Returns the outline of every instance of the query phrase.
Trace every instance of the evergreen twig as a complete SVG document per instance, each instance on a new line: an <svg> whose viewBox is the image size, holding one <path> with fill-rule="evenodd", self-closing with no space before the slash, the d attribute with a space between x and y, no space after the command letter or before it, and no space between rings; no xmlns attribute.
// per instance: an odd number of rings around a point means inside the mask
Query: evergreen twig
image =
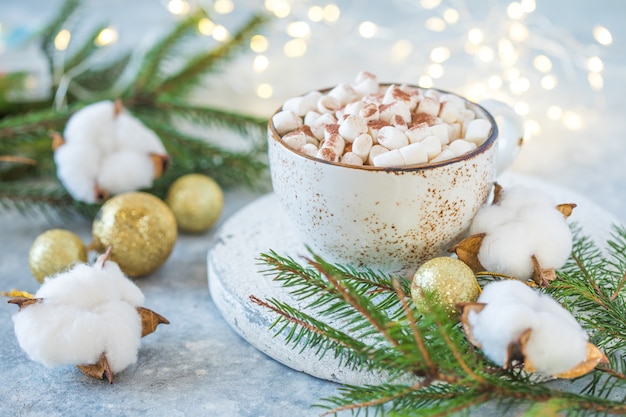
<svg viewBox="0 0 626 417"><path fill-rule="evenodd" d="M283 333L291 346L315 350L317 356L322 357L328 350L355 369L388 372L388 382L377 385L341 387L337 395L325 399L318 406L326 410L325 414L336 414L342 411L378 415L411 416L449 415L475 408L494 400L501 409L525 412L527 416L564 414L581 416L626 414L626 404L616 396L618 388L623 393L626 388L626 363L622 353L626 345L626 303L625 299L626 249L626 228L614 226L612 234L604 247L577 232L571 260L558 274L559 278L546 290L576 314L596 345L601 345L611 364L600 366L590 374L588 386L580 392L570 392L536 380L516 367L506 370L497 367L469 344L455 319L449 316L425 293L425 306L421 312L411 303L406 282L372 271L358 272L349 267L329 264L314 254L302 264L271 251L260 256L264 273L279 282L298 300L308 302L300 309L276 299L264 300L252 297L253 302L276 313L278 318L273 327L278 334ZM399 383L408 377L416 378L413 384ZM384 309L378 301L385 298Z"/></svg>

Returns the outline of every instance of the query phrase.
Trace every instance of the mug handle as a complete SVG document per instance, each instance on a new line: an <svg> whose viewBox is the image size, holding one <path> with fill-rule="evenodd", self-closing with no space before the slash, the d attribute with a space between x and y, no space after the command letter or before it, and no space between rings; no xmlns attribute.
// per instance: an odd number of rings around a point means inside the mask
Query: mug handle
<svg viewBox="0 0 626 417"><path fill-rule="evenodd" d="M514 111L512 107L501 101L493 99L486 99L478 103L483 107L492 115L496 122L499 132L499 136L497 142L496 165L497 175L502 174L505 170L511 166L521 147L524 140L524 121L522 117Z"/></svg>

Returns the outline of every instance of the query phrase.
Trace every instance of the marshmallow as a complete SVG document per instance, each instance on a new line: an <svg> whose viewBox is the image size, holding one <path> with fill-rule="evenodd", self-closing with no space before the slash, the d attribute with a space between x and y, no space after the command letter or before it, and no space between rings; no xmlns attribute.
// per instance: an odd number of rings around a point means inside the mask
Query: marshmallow
<svg viewBox="0 0 626 417"><path fill-rule="evenodd" d="M360 101L356 101L346 104L344 108L344 114L349 115L359 115L361 109L362 109L369 104L362 102L364 101L358 100Z"/></svg>
<svg viewBox="0 0 626 417"><path fill-rule="evenodd" d="M378 155L373 158L373 165L381 167L401 167L405 165L404 160L401 154L399 149L394 149L387 152L382 153Z"/></svg>
<svg viewBox="0 0 626 417"><path fill-rule="evenodd" d="M452 123L456 121L458 117L458 108L455 103L449 102L442 103L440 108L439 115L443 122L448 123Z"/></svg>
<svg viewBox="0 0 626 417"><path fill-rule="evenodd" d="M312 144L308 143L307 143L299 149L300 152L311 157L315 157L318 151L318 147Z"/></svg>
<svg viewBox="0 0 626 417"><path fill-rule="evenodd" d="M432 116L438 116L440 108L440 104L437 99L431 97L427 95L427 96L423 97L419 103L417 107L417 111L420 112L425 113ZM433 90L428 90L431 91Z"/></svg>
<svg viewBox="0 0 626 417"><path fill-rule="evenodd" d="M459 139L449 144L448 149L456 156L460 156L469 152L477 147L475 143L467 141L462 139Z"/></svg>
<svg viewBox="0 0 626 417"><path fill-rule="evenodd" d="M326 113L315 119L310 125L310 129L313 134L316 138L322 140L324 137L326 125L333 124L337 122L336 118L330 113Z"/></svg>
<svg viewBox="0 0 626 417"><path fill-rule="evenodd" d="M425 92L424 96L428 98L431 98L437 101L438 102L440 102L441 93L438 90L430 89Z"/></svg>
<svg viewBox="0 0 626 417"><path fill-rule="evenodd" d="M356 99L358 95L354 88L348 84L342 83L336 86L329 91L327 95L328 97L332 97L336 99L340 103L340 107Z"/></svg>
<svg viewBox="0 0 626 417"><path fill-rule="evenodd" d="M324 148L328 148L333 150L337 154L337 158L343 154L345 147L345 140L338 134L333 134L325 139L320 148L320 150Z"/></svg>
<svg viewBox="0 0 626 417"><path fill-rule="evenodd" d="M410 142L411 143L422 141L426 137L431 135L430 126L426 123L421 123L412 127L407 130L406 135Z"/></svg>
<svg viewBox="0 0 626 417"><path fill-rule="evenodd" d="M315 120L321 116L321 113L318 112L314 110L311 110L306 113L304 117L304 124L310 126Z"/></svg>
<svg viewBox="0 0 626 417"><path fill-rule="evenodd" d="M328 113L333 113L338 110L342 107L342 105L339 100L335 97L329 96L327 95L320 98L317 103L317 109L321 114Z"/></svg>
<svg viewBox="0 0 626 417"><path fill-rule="evenodd" d="M423 164L428 162L428 157L427 152L422 142L417 142L398 149L403 159L406 166L413 165Z"/></svg>
<svg viewBox="0 0 626 417"><path fill-rule="evenodd" d="M439 98L440 103L445 104L458 109L462 109L465 108L465 103L464 99L454 94L448 93L442 93Z"/></svg>
<svg viewBox="0 0 626 417"><path fill-rule="evenodd" d="M370 135L365 133L360 135L356 137L352 143L352 152L359 156L363 161L367 160L368 156L373 145L373 141Z"/></svg>
<svg viewBox="0 0 626 417"><path fill-rule="evenodd" d="M321 92L317 91L312 91L304 96L296 97L286 100L283 105L283 110L289 110L293 111L296 115L301 116L305 116L308 112L316 109L318 100L323 96Z"/></svg>
<svg viewBox="0 0 626 417"><path fill-rule="evenodd" d="M296 129L302 125L302 119L296 115L293 111L287 110L282 111L278 112L272 117L272 121L275 128L278 134L282 135L292 130Z"/></svg>
<svg viewBox="0 0 626 417"><path fill-rule="evenodd" d="M374 94L378 92L379 84L377 78L374 74L367 72L363 71L358 74L353 85L353 88L360 97L362 97L370 94Z"/></svg>
<svg viewBox="0 0 626 417"><path fill-rule="evenodd" d="M438 137L441 142L442 146L449 143L448 129L448 125L446 124L438 124L436 125L430 126L430 134L435 136Z"/></svg>
<svg viewBox="0 0 626 417"><path fill-rule="evenodd" d="M404 132L408 131L408 126L405 120L399 115L394 115L390 121L391 125Z"/></svg>
<svg viewBox="0 0 626 417"><path fill-rule="evenodd" d="M370 165L374 165L373 161L378 155L389 152L389 149L388 149L381 145L376 144L371 147L368 157L368 164Z"/></svg>
<svg viewBox="0 0 626 417"><path fill-rule="evenodd" d="M389 104L395 101L401 101L410 104L411 102L411 95L404 91L399 87L395 85L390 85L387 89L384 94L382 100L382 104Z"/></svg>
<svg viewBox="0 0 626 417"><path fill-rule="evenodd" d="M339 127L340 125L336 123L330 123L332 124L327 124L324 128L324 140L328 140L331 136L335 135L339 135Z"/></svg>
<svg viewBox="0 0 626 417"><path fill-rule="evenodd" d="M441 153L442 149L442 144L440 140L437 136L428 136L421 142L417 142L422 144L427 155L429 160Z"/></svg>
<svg viewBox="0 0 626 417"><path fill-rule="evenodd" d="M461 138L461 133L462 127L460 123L452 123L447 125L448 127L448 138L450 142L454 141L455 140Z"/></svg>
<svg viewBox="0 0 626 417"><path fill-rule="evenodd" d="M293 131L286 134L282 137L283 142L293 149L297 150L301 148L307 143L305 133L297 131Z"/></svg>
<svg viewBox="0 0 626 417"><path fill-rule="evenodd" d="M380 120L374 120L368 122L368 131L369 135L373 138L374 143L378 143L378 135L381 128L389 125L388 123Z"/></svg>
<svg viewBox="0 0 626 417"><path fill-rule="evenodd" d="M333 162L338 162L339 160L340 155L336 153L333 149L329 148L327 148L321 147L317 152L315 156L315 157L326 161Z"/></svg>
<svg viewBox="0 0 626 417"><path fill-rule="evenodd" d="M450 149L446 148L447 149L443 149L441 153L440 153L435 157L428 162L432 163L435 163L445 161L453 158L456 156Z"/></svg>
<svg viewBox="0 0 626 417"><path fill-rule="evenodd" d="M477 145L482 144L488 137L491 130L491 124L488 120L484 119L475 119L468 123L464 139L473 142Z"/></svg>
<svg viewBox="0 0 626 417"><path fill-rule="evenodd" d="M365 105L361 110L360 108L358 115L364 119L368 121L373 120L379 120L379 110L378 105L377 105L373 103L370 103Z"/></svg>
<svg viewBox="0 0 626 417"><path fill-rule="evenodd" d="M404 146L408 145L409 143L407 136L399 129L393 126L386 126L382 127L378 133L377 139L379 144L389 149L397 149Z"/></svg>
<svg viewBox="0 0 626 417"><path fill-rule="evenodd" d="M364 164L363 159L353 152L347 152L341 157L340 162L347 165L357 166L361 166Z"/></svg>
<svg viewBox="0 0 626 417"><path fill-rule="evenodd" d="M384 121L389 122L394 116L399 115L404 119L406 123L411 123L411 112L408 103L400 101L395 101L388 104L384 104L379 106L379 111L380 113L379 118Z"/></svg>
<svg viewBox="0 0 626 417"><path fill-rule="evenodd" d="M339 133L346 141L352 142L356 137L360 135L368 132L368 128L367 123L364 119L358 116L353 115L349 115L339 126Z"/></svg>

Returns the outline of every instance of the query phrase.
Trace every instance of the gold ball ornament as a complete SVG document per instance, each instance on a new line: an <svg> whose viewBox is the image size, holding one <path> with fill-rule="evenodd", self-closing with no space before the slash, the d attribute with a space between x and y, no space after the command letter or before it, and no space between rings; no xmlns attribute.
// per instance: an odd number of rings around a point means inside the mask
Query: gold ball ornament
<svg viewBox="0 0 626 417"><path fill-rule="evenodd" d="M70 231L62 229L51 229L38 236L33 243L29 251L29 267L34 277L41 283L47 277L65 270L78 263L87 263L87 251L86 247L79 237Z"/></svg>
<svg viewBox="0 0 626 417"><path fill-rule="evenodd" d="M463 262L455 258L445 257L438 257L430 260L421 265L416 272L413 278L411 286L411 294L416 307L420 310L424 310L424 293L431 293L440 306L451 316L457 312L456 303L476 301L480 294L480 287L472 270Z"/></svg>
<svg viewBox="0 0 626 417"><path fill-rule="evenodd" d="M164 264L173 249L177 236L177 229L175 217L169 207L159 198L151 194L143 192L129 192L112 197L104 203L95 218L92 226L93 248L102 254L110 245L111 249L110 259L118 264L122 271L130 277L140 277L154 271Z"/></svg>
<svg viewBox="0 0 626 417"><path fill-rule="evenodd" d="M208 230L218 219L222 211L224 198L222 190L218 184L211 178L205 175L199 174L187 174L177 179L170 187L165 200L172 210L176 219L179 228L184 231L189 232L202 232Z"/></svg>

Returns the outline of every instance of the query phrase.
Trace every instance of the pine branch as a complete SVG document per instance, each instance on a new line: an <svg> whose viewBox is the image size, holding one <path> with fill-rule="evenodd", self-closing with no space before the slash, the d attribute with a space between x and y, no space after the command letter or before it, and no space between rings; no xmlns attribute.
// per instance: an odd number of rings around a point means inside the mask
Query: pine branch
<svg viewBox="0 0 626 417"><path fill-rule="evenodd" d="M95 28L90 33L76 52L69 58L65 60L64 65L64 71L67 72L79 65L89 58L98 48L95 42L97 38L101 31L107 27L106 25L100 25Z"/></svg>
<svg viewBox="0 0 626 417"><path fill-rule="evenodd" d="M190 59L184 67L175 74L168 77L157 87L156 92L162 94L175 92L187 92L192 87L197 84L201 76L207 74L215 69L217 64L221 64L234 57L237 51L242 48L246 40L262 26L267 20L266 15L253 15L228 41L224 42L208 53L202 53Z"/></svg>
<svg viewBox="0 0 626 417"><path fill-rule="evenodd" d="M300 310L278 300L263 301L253 297L255 303L276 313L279 317L275 324L294 347L314 349L320 358L328 350L360 369L391 370L393 377L386 383L375 386L347 386L340 389L339 395L325 399L320 406L328 410L327 415L349 410L355 414L372 412L376 415L450 415L494 401L505 410L527 410L530 416L542 411L557 410L568 415L626 414L626 404L614 400L616 387L624 388L626 364L617 351L622 348L621 340L615 341L611 365L593 371L591 388L580 393L564 391L531 380L530 375L515 367L505 370L495 366L468 343L455 320L450 318L427 293L423 314L416 310L409 297L407 283L369 271L363 274L348 267L330 264L314 254L302 266L291 258L271 252L260 256L265 275L271 276L300 301L308 301ZM606 312L607 307L622 312L622 320L613 325L620 328L626 315L623 309L624 267L626 263L626 229L618 229L608 244L611 257L602 259L602 253L588 238L577 236L572 261L551 291L575 303L582 300L588 308ZM399 375L422 376L412 385L393 383ZM377 302L377 297L394 297L387 300L383 310ZM594 274L612 271L612 278L599 278ZM616 332L607 332L598 337L612 340ZM600 320L589 317L587 323L591 327ZM613 320L612 316L604 315L603 320Z"/></svg>
<svg viewBox="0 0 626 417"><path fill-rule="evenodd" d="M53 67L53 54L55 53L54 40L59 31L61 30L71 15L72 15L76 12L80 5L80 0L65 0L55 18L51 20L49 24L40 32L40 43L42 51L44 52L48 60L50 69Z"/></svg>

